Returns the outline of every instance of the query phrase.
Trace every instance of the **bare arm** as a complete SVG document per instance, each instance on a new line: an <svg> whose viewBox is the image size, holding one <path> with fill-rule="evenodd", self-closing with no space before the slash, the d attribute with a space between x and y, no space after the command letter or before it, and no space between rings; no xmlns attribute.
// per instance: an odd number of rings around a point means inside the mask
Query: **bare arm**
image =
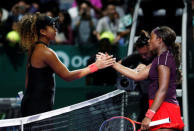
<svg viewBox="0 0 194 131"><path fill-rule="evenodd" d="M130 33L130 29L126 29L126 30L119 33L120 36L123 37L129 34Z"/></svg>
<svg viewBox="0 0 194 131"><path fill-rule="evenodd" d="M170 77L170 71L169 67L163 65L159 65L158 67L159 81L159 88L155 96L154 101L151 107L151 108L153 111L157 111L159 107L160 107L162 103L165 98L168 88Z"/></svg>
<svg viewBox="0 0 194 131"><path fill-rule="evenodd" d="M69 71L65 65L60 61L54 52L55 51L49 50L48 51L44 53L45 57L44 62L52 68L57 75L58 75L63 79L67 81L70 81L81 78L91 73L89 67L86 67L82 69L71 71ZM102 60L97 60L95 63L98 68L99 69L100 69L110 66L114 63L114 60L112 59L108 59L111 57L107 58L103 60L101 59Z"/></svg>
<svg viewBox="0 0 194 131"><path fill-rule="evenodd" d="M136 81L138 81L146 79L148 76L151 65L146 66L146 67L139 72L136 71L132 69L126 67L118 63L115 63L113 66L113 68L119 72L127 77L132 79Z"/></svg>
<svg viewBox="0 0 194 131"><path fill-rule="evenodd" d="M159 87L156 93L153 104L152 105L150 108L152 110L156 112L158 110L162 103L165 98L167 90L168 90L168 88L170 77L170 70L167 66L161 65L158 66L159 82L158 80L159 84ZM151 119L147 117L145 117L142 122L141 129L142 130L150 129L149 128L149 124L151 121Z"/></svg>
<svg viewBox="0 0 194 131"><path fill-rule="evenodd" d="M134 69L138 72L139 72L145 68L146 68L146 65L144 64L140 64Z"/></svg>

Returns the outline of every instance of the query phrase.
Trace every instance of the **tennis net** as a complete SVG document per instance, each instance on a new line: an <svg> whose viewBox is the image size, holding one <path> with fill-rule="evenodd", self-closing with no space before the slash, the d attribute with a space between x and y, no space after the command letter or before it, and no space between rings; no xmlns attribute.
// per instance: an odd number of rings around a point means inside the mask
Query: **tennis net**
<svg viewBox="0 0 194 131"><path fill-rule="evenodd" d="M0 131L98 131L103 121L111 117L116 116L120 116L120 115L124 116L129 117L132 119L137 120L138 113L139 93L137 92L126 92L123 90L116 90L114 91L109 93L95 98L90 100L89 100L76 104L66 107L47 112L31 116L19 118L14 119L0 120Z"/></svg>

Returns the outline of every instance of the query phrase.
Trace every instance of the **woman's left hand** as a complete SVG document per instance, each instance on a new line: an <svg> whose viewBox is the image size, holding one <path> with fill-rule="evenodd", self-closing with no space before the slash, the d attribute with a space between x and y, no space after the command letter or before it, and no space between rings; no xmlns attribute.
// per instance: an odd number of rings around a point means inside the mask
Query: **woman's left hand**
<svg viewBox="0 0 194 131"><path fill-rule="evenodd" d="M141 126L141 130L148 130L149 129L149 125L151 121L151 119L147 117L145 117L142 122Z"/></svg>
<svg viewBox="0 0 194 131"><path fill-rule="evenodd" d="M145 68L147 66L144 64L140 64L134 69L138 72L139 72Z"/></svg>

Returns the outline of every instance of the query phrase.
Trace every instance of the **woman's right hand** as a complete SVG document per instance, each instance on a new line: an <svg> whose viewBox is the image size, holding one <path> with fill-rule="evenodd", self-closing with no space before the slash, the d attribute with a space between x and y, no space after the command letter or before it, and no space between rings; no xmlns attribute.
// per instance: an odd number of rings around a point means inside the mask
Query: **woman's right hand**
<svg viewBox="0 0 194 131"><path fill-rule="evenodd" d="M115 57L114 59L112 55L104 54L105 53L100 53L96 55L96 62L95 63L98 68L98 69L102 69L113 65L116 61Z"/></svg>
<svg viewBox="0 0 194 131"><path fill-rule="evenodd" d="M141 126L141 130L149 130L149 125L151 121L152 120L147 117L145 117L142 122Z"/></svg>
<svg viewBox="0 0 194 131"><path fill-rule="evenodd" d="M108 54L107 53L105 54L101 52L98 52L98 54L96 54L96 60L102 59L106 57Z"/></svg>

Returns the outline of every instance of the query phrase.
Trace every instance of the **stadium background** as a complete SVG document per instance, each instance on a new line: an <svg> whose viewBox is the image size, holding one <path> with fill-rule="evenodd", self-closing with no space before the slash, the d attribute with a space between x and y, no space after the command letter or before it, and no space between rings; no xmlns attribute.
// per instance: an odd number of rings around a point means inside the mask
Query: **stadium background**
<svg viewBox="0 0 194 131"><path fill-rule="evenodd" d="M4 98L17 97L17 92L23 90L24 86L25 74L25 65L24 65L26 58L25 54L20 53L16 54L11 54L13 58L10 59L10 54L5 50L2 45L0 48L0 90L1 88L0 94L0 98ZM85 78L71 82L65 82L58 77L56 77L57 86L56 95L55 108L59 108L62 107L83 101L87 99L87 93L96 93L96 95L100 95L111 91L116 89L116 86L87 86L85 82ZM194 87L193 89L194 81L194 51L193 30L194 26L193 24L194 8L192 8L194 2L191 0L186 0L188 4L188 19L187 28L188 26L187 33L187 56L188 88L188 97L189 115L190 131L194 130L194 115L193 109L194 109L193 97ZM54 45L50 47L57 51L63 52L60 59L63 61L65 55L63 53L67 54L69 61L69 69L71 70L81 68L87 64L82 60L88 58L88 56L94 55L97 51L95 46L91 48L86 51L81 51L79 47L62 45ZM0 6L9 9L18 1L16 0L12 0L11 2L9 1L0 1ZM122 58L127 55L127 48L124 46L120 46L117 53L120 58ZM74 63L74 66L71 64Z"/></svg>

